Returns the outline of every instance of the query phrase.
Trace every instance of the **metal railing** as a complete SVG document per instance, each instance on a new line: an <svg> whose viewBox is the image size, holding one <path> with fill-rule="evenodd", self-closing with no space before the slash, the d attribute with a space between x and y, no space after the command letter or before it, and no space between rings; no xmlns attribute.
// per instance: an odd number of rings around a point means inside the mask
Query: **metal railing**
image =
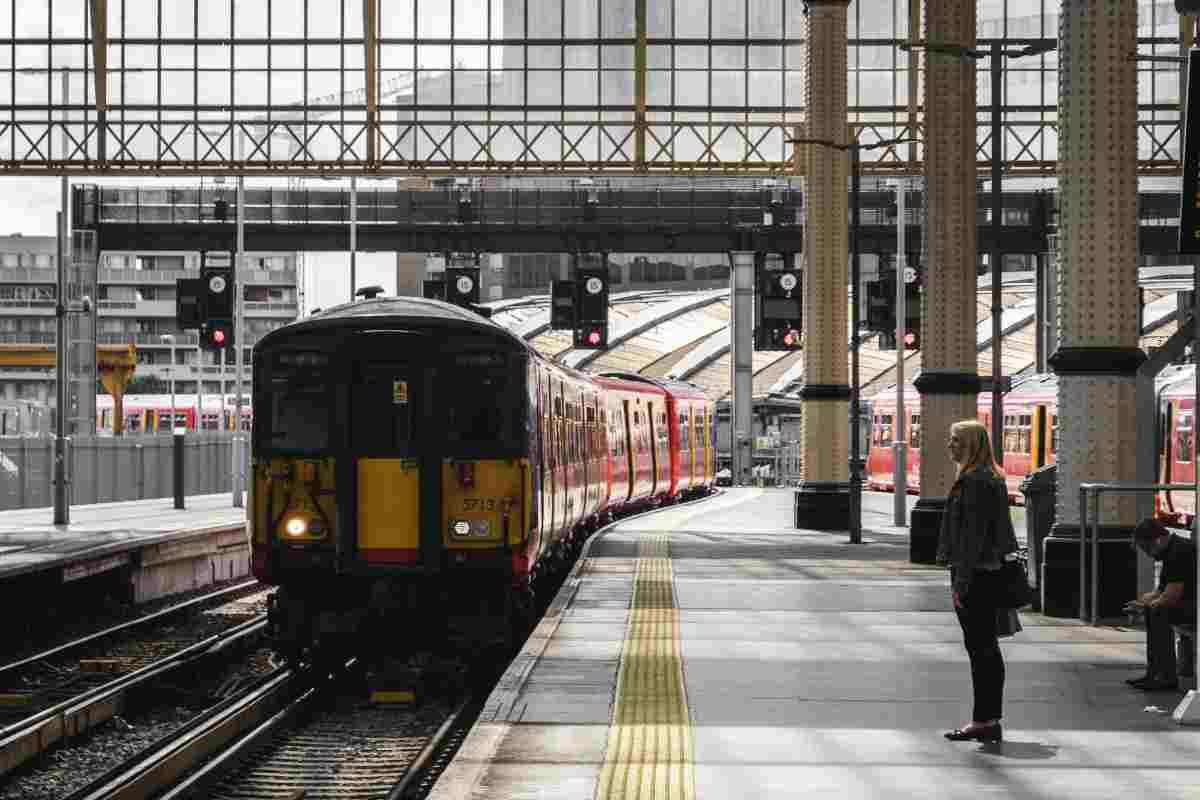
<svg viewBox="0 0 1200 800"><path fill-rule="evenodd" d="M1079 489L1080 517L1079 586L1079 619L1096 626L1098 620L1099 588L1100 497L1101 493L1126 494L1166 491L1195 491L1197 487L1193 484L1086 483L1081 483ZM1086 589L1087 569L1085 553L1089 537L1089 518L1091 522L1091 585L1090 602L1084 602L1088 599Z"/></svg>

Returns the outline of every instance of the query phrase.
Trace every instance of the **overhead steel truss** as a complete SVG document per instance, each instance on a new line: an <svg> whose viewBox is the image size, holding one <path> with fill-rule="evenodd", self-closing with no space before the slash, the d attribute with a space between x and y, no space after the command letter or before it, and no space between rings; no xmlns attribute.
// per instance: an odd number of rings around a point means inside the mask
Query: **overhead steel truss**
<svg viewBox="0 0 1200 800"><path fill-rule="evenodd" d="M536 253L558 252L717 253L739 250L798 253L802 248L802 193L791 186L737 190L596 189L593 203L581 189L463 189L358 192L353 204L348 191L333 189L257 189L245 191L245 246L248 251L348 251L351 246L351 222L354 218L356 248L363 252L447 252ZM159 188L80 185L73 188L72 215L74 228L92 230L99 250L232 250L238 212L235 193L223 189ZM1037 220L1037 210L1046 199L1039 192L1004 192L1001 253L1036 253L1044 250L1047 227L1054 225L1053 209L1044 223ZM1169 192L1144 192L1139 195L1139 249L1144 254L1174 255L1178 249L1178 194ZM860 194L859 252L891 255L896 248L896 224L888 215L893 195L890 191L865 191ZM989 253L993 234L987 219L988 200L980 193L978 250ZM908 243L920 243L920 208L907 211Z"/></svg>
<svg viewBox="0 0 1200 800"><path fill-rule="evenodd" d="M729 1L746 19L731 21L711 3L702 4L708 20L678 13L679 3L647 4L647 0L600 0L583 3L494 0L98 0L13 0L0 24L0 174L243 175L579 174L792 175L800 161L790 140L801 134L802 4L787 0ZM1051 103L1004 107L1003 159L1009 175L1055 172L1057 108ZM1158 103L1139 107L1140 167L1142 174L1178 174L1181 137L1178 106ZM850 106L851 130L859 142L922 136L921 108L909 105ZM864 172L920 172L921 145L865 152ZM989 108L981 106L977 153L981 171L992 158ZM895 48L901 40L851 40L850 47ZM1140 48L1179 44L1171 39L1145 38ZM910 98L916 95L915 75L906 71Z"/></svg>

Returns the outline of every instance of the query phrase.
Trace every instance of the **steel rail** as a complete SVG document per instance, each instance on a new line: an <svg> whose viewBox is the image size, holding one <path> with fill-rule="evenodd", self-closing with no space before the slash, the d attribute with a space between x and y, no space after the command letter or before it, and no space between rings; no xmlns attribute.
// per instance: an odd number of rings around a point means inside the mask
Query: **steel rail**
<svg viewBox="0 0 1200 800"><path fill-rule="evenodd" d="M207 638L160 660L41 711L0 730L0 776L38 755L65 738L81 733L113 716L119 708L122 696L127 692L197 660L216 649L223 649L233 641L260 634L268 626L265 614Z"/></svg>
<svg viewBox="0 0 1200 800"><path fill-rule="evenodd" d="M251 587L259 583L256 579L246 582L179 603L145 616L119 624L6 665L0 666L0 679L4 678L8 673L46 659L52 658L104 638L148 624L187 610L210 601Z"/></svg>
<svg viewBox="0 0 1200 800"><path fill-rule="evenodd" d="M388 794L385 800L404 800L413 784L425 772L427 764L441 748L446 738L461 722L468 709L472 707L474 698L469 697L464 699L443 723L408 767L394 787Z"/></svg>
<svg viewBox="0 0 1200 800"><path fill-rule="evenodd" d="M212 756L229 740L241 736L254 726L251 735L262 728L259 724L265 717L268 722L278 717L279 706L286 704L290 708L317 690L313 686L289 704L287 698L288 693L297 689L296 684L301 674L289 667L281 667L263 678L259 684L203 713L178 730L111 770L105 775L69 796L70 800L124 800L156 796L178 778Z"/></svg>

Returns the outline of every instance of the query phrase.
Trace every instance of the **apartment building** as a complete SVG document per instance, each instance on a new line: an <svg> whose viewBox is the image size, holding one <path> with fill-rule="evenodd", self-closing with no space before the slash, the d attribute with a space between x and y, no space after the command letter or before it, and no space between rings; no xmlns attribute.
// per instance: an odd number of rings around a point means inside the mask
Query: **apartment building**
<svg viewBox="0 0 1200 800"><path fill-rule="evenodd" d="M199 252L107 252L99 254L95 308L98 344L135 344L138 363L135 377L155 377L169 384L174 378L177 393L233 391L233 349L225 351L225 364L218 363L219 354L200 351L196 333L180 331L176 319L176 279L198 276L201 258ZM0 344L55 344L56 238L15 234L0 237ZM267 332L297 318L299 307L297 253L247 253L242 274L244 305L244 334L240 343L248 366L251 347ZM6 367L0 373L0 400L27 399L54 404L54 372L43 368Z"/></svg>

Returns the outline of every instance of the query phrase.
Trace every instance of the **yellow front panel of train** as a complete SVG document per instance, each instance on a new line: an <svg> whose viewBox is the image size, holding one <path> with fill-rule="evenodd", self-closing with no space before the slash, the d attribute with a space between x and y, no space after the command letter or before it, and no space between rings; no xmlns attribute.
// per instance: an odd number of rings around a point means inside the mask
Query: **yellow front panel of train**
<svg viewBox="0 0 1200 800"><path fill-rule="evenodd" d="M358 545L361 558L368 563L408 563L417 561L420 525L420 472L415 460L387 458L359 458L358 463Z"/></svg>
<svg viewBox="0 0 1200 800"><path fill-rule="evenodd" d="M504 530L507 524L509 544L517 544L523 541L528 521L525 516L529 504L523 500L528 489L525 477L530 465L527 459L444 461L442 473L443 503L443 541L448 548L469 549L496 548L502 546Z"/></svg>
<svg viewBox="0 0 1200 800"><path fill-rule="evenodd" d="M268 536L293 545L308 545L331 541L336 538L337 526L336 482L333 459L275 458L254 463L248 495L251 514L250 529L253 545L257 547L267 546ZM272 524L279 526L271 531Z"/></svg>

